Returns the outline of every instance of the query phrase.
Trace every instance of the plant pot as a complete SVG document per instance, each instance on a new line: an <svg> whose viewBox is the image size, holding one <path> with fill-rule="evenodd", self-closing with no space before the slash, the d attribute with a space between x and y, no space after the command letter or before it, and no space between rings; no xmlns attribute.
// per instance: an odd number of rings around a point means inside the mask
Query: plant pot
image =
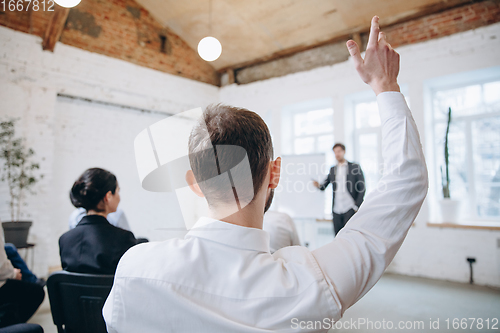
<svg viewBox="0 0 500 333"><path fill-rule="evenodd" d="M32 221L24 221L12 222L3 222L2 225L4 231L5 243L12 243L18 248L26 247L29 230L32 225Z"/></svg>
<svg viewBox="0 0 500 333"><path fill-rule="evenodd" d="M451 223L457 223L459 218L460 201L447 198L440 200L441 220L442 222Z"/></svg>

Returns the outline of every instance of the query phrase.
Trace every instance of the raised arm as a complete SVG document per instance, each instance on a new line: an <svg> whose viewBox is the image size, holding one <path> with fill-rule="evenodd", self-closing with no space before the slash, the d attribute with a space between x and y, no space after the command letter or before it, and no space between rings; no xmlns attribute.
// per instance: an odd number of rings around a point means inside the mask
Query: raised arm
<svg viewBox="0 0 500 333"><path fill-rule="evenodd" d="M323 183L323 184L320 185L319 183L315 182L315 186L322 191L326 189L331 182L330 173L329 173Z"/></svg>
<svg viewBox="0 0 500 333"><path fill-rule="evenodd" d="M374 16L365 58L361 58L358 47L353 40L347 44L361 78L372 87L376 94L382 126L382 154L384 162L384 173L375 190L369 194L357 212L331 243L312 252L318 263L329 285L332 295L341 307L342 313L357 301L376 283L396 254L419 211L427 192L428 184L427 171L417 128L397 83L397 75L399 71L399 56L386 41L383 34L379 33L378 18Z"/></svg>

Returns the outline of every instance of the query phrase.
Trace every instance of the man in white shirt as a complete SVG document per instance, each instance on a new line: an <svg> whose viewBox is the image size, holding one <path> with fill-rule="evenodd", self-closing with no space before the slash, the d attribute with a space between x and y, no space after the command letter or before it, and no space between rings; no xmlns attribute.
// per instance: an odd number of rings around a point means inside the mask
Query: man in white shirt
<svg viewBox="0 0 500 333"><path fill-rule="evenodd" d="M332 206L334 233L336 235L356 212L363 201L365 193L365 179L361 168L357 163L348 162L345 158L345 147L342 143L337 143L332 147L337 161L337 165L331 168L327 177L321 186L316 180L313 184L322 191L326 189L331 182L333 190L333 201Z"/></svg>
<svg viewBox="0 0 500 333"><path fill-rule="evenodd" d="M192 169L185 177L195 193L206 198L210 208L210 217L201 218L184 238L139 245L126 252L118 265L112 290L102 311L109 333L164 332L327 332L332 322L340 319L344 312L372 288L396 254L417 214L426 195L428 184L427 171L417 128L397 83L399 56L385 40L384 34L379 32L378 17L374 17L364 60L355 41L348 41L347 46L362 80L369 84L377 95L382 126L382 151L386 166L378 187L367 198L356 214L331 243L312 251L302 246L285 247L271 255L269 245L269 234L262 229L264 212L270 206L273 190L279 185L280 157L274 160L270 133L262 119L251 111L222 105L210 106L205 110L202 121L194 128L190 138L190 164ZM248 205L246 196L241 196L231 179L238 170L229 169L231 157L224 153L223 145L235 145L245 148L252 174L253 196ZM230 175L232 189L223 190L217 186L219 181L227 185L218 175ZM217 159L217 170L206 171L205 166ZM324 323L307 329L307 321ZM234 212L232 202L236 199L237 207L244 207ZM209 148L212 144L216 151L215 157Z"/></svg>
<svg viewBox="0 0 500 333"><path fill-rule="evenodd" d="M270 252L273 253L280 249L284 247L290 246L301 245L295 224L292 218L287 214L282 212L274 211L267 211L264 215L263 226L263 230L268 232L270 237Z"/></svg>

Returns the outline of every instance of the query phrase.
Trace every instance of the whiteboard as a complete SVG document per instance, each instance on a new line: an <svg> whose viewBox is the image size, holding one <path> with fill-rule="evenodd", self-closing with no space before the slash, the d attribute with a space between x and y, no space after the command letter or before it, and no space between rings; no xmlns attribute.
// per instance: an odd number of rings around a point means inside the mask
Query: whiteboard
<svg viewBox="0 0 500 333"><path fill-rule="evenodd" d="M275 198L277 210L284 212L295 218L324 218L324 213L325 198L323 192L313 186L312 179L316 180L321 183L325 178L325 154L308 154L306 155L288 155L282 156L282 164L280 182L275 191Z"/></svg>

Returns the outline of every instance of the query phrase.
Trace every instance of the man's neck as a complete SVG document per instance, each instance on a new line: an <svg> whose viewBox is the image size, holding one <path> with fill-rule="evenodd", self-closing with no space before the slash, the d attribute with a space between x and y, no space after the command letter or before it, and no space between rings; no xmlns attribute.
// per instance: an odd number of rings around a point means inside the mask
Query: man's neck
<svg viewBox="0 0 500 333"><path fill-rule="evenodd" d="M219 209L211 209L209 216L214 219L233 224L252 228L262 229L263 225L263 215L264 207L253 202L251 203L235 213L229 213L226 211Z"/></svg>
<svg viewBox="0 0 500 333"><path fill-rule="evenodd" d="M338 165L342 165L347 162L346 159L342 159L344 160L338 161Z"/></svg>

